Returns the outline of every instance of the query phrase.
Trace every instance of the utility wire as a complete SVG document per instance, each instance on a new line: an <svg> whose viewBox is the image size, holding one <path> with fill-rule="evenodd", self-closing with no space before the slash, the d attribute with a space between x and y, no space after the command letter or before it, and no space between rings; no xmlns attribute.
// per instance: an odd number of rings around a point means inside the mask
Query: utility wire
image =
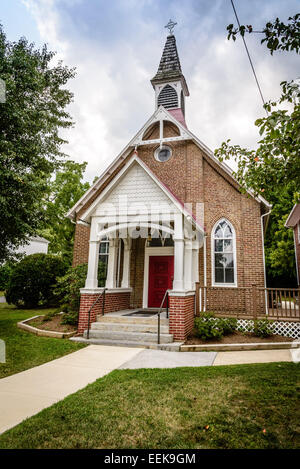
<svg viewBox="0 0 300 469"><path fill-rule="evenodd" d="M243 41L246 51L248 57L253 73L258 89L263 103L264 106L265 104L265 102L260 85L259 84L258 80L250 55L246 42L244 36L242 36ZM233 0L231 0L231 2L234 12L239 28L240 28L240 24L239 20L234 4ZM266 111L267 115L268 115L267 109Z"/></svg>

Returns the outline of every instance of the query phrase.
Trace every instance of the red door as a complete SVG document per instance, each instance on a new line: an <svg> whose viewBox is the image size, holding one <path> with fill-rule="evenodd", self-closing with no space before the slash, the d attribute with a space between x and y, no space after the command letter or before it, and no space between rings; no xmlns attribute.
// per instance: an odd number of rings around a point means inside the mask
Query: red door
<svg viewBox="0 0 300 469"><path fill-rule="evenodd" d="M148 300L148 307L160 307L164 295L166 290L172 288L172 282L174 271L174 256L150 256L149 261L149 277Z"/></svg>

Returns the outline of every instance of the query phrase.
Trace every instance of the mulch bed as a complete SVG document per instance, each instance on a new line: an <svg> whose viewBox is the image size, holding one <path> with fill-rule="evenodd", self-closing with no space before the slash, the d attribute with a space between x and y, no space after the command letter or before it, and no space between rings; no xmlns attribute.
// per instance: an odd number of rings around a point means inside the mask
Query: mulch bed
<svg viewBox="0 0 300 469"><path fill-rule="evenodd" d="M76 331L76 327L72 325L61 324L62 316L64 315L58 314L53 316L50 320L44 321L44 316L41 316L32 320L27 323L32 326L43 330L59 332L72 332Z"/></svg>
<svg viewBox="0 0 300 469"><path fill-rule="evenodd" d="M193 345L218 344L231 344L254 343L258 343L281 342L291 342L294 340L293 338L285 337L278 335L273 335L269 337L265 338L261 338L256 336L252 333L248 332L243 333L241 332L236 332L226 336L218 340L214 339L204 341L192 334L186 339L185 345Z"/></svg>

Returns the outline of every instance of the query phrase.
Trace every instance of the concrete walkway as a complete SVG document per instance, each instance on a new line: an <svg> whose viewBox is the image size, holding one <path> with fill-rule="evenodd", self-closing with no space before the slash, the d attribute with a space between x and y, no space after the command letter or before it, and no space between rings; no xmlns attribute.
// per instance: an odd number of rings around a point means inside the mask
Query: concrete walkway
<svg viewBox="0 0 300 469"><path fill-rule="evenodd" d="M138 348L112 347L91 345L73 353L52 361L5 378L0 379L0 434L13 427L25 419L34 415L49 406L84 387L119 367L122 363L131 359L142 350Z"/></svg>
<svg viewBox="0 0 300 469"><path fill-rule="evenodd" d="M171 368L183 366L185 367L192 366L207 366L230 365L239 364L260 363L300 361L300 349L293 350L286 349L282 350L277 350L240 351L234 352L174 352L151 350L142 350L134 357L120 366L119 369L157 368Z"/></svg>
<svg viewBox="0 0 300 469"><path fill-rule="evenodd" d="M164 368L210 366L253 363L263 363L285 361L300 362L300 349L290 350L271 350L228 352L172 352L157 350L97 345L91 345L85 348L58 359L0 380L0 433L5 431L69 395L81 389L115 369Z"/></svg>

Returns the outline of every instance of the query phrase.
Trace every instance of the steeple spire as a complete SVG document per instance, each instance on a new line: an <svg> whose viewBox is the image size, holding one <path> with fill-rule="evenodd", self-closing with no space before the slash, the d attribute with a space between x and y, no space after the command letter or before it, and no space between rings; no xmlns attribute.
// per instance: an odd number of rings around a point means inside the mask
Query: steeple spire
<svg viewBox="0 0 300 469"><path fill-rule="evenodd" d="M161 105L170 111L176 109L181 111L183 119L184 121L185 107L185 97L190 95L185 78L182 72L175 37L172 31L175 25L178 24L170 20L168 24L165 27L169 28L170 33L167 37L162 55L156 75L151 79L151 83L155 91L155 101L156 109Z"/></svg>

